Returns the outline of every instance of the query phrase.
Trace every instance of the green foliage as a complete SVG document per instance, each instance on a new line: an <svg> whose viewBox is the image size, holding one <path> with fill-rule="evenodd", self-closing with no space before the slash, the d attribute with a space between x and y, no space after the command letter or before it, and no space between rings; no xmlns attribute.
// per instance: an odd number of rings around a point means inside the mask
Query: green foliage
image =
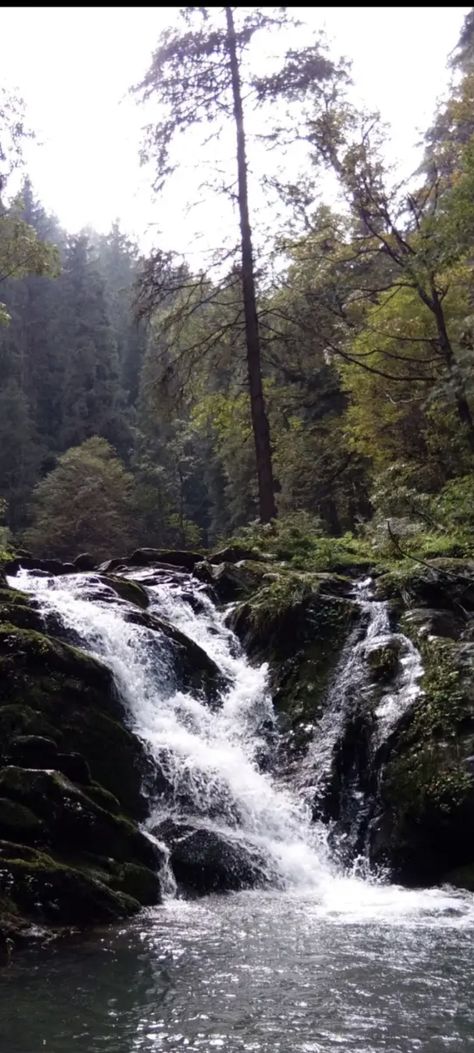
<svg viewBox="0 0 474 1053"><path fill-rule="evenodd" d="M340 538L328 537L323 534L320 522L307 512L297 512L266 525L253 524L237 533L229 543L255 548L259 552L272 555L275 559L286 562L295 570L315 572L340 571L355 565L366 568L370 563L372 558L369 545L363 540L348 534Z"/></svg>
<svg viewBox="0 0 474 1053"><path fill-rule="evenodd" d="M116 552L125 551L132 545L134 538L133 511L133 478L126 470L112 448L104 439L92 437L79 446L71 448L59 460L57 466L35 489L33 498L34 512L33 525L25 534L25 542L36 554L49 556L70 557L86 549L99 559Z"/></svg>

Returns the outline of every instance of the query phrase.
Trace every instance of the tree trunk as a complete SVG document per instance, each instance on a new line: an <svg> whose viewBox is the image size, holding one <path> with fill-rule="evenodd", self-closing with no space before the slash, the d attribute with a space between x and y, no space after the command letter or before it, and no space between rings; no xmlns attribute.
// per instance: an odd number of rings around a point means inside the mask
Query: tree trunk
<svg viewBox="0 0 474 1053"><path fill-rule="evenodd" d="M433 288L432 293L433 313L435 317L440 348L443 354L448 372L453 383L454 395L458 416L464 429L470 450L474 453L474 423L470 406L466 395L462 378L459 373L459 369L452 348L447 329L443 308L437 292Z"/></svg>
<svg viewBox="0 0 474 1053"><path fill-rule="evenodd" d="M232 8L226 6L227 34L227 44L231 71L234 115L237 141L238 197L241 238L242 270L242 287L246 337L248 374L252 422L256 454L260 518L262 523L268 522L276 516L269 427L263 395L261 367L261 355L256 301L251 232L249 217L246 151L240 76L235 29Z"/></svg>

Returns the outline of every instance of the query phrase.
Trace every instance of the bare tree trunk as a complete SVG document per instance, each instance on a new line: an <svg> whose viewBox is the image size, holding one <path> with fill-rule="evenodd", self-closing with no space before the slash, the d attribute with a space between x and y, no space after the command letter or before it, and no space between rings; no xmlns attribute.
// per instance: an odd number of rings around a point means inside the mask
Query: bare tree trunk
<svg viewBox="0 0 474 1053"><path fill-rule="evenodd" d="M269 427L263 395L261 365L261 355L255 291L255 286L251 231L249 217L246 151L240 76L235 29L232 8L226 6L227 42L231 72L234 114L237 143L238 190L242 261L242 283L247 351L247 361L252 423L255 443L258 483L260 519L264 524L276 516Z"/></svg>
<svg viewBox="0 0 474 1053"><path fill-rule="evenodd" d="M446 324L443 308L438 293L433 289L432 301L433 305L433 312L436 322L439 344L445 360L446 366L454 387L454 395L458 416L463 426L470 449L474 454L474 423L470 406L466 394L463 381L453 351Z"/></svg>

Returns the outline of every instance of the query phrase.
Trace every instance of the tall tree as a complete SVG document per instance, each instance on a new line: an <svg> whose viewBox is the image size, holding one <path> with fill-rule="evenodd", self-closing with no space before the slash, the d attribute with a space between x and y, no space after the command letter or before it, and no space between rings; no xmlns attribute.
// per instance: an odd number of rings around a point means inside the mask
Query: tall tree
<svg viewBox="0 0 474 1053"><path fill-rule="evenodd" d="M84 234L69 238L61 280L61 331L64 344L63 419L60 439L62 449L80 443L92 435L102 435L123 451L128 442L128 432L123 419L123 405L116 343L108 315L103 282L91 255L88 237Z"/></svg>
<svg viewBox="0 0 474 1053"><path fill-rule="evenodd" d="M296 81L305 86L310 69L314 76L325 79L333 68L316 47L307 48L296 57L291 54L278 84L274 80L270 90L268 80L246 70L244 90L242 78L248 56L248 50L257 31L273 29L285 23L284 9L239 14L236 21L234 8L226 6L215 19L210 8L183 8L182 13L186 28L168 30L154 55L151 67L141 86L144 99L155 98L164 115L161 121L150 129L149 148L159 165L155 187L159 189L173 169L170 160L170 148L177 134L203 124L211 124L215 135L223 119L232 121L236 137L237 195L240 229L241 282L250 405L257 466L260 519L266 523L276 515L270 434L263 390L261 350L256 298L255 265L248 197L248 174L244 104L244 97L262 103L277 97L282 87L291 84L294 93Z"/></svg>

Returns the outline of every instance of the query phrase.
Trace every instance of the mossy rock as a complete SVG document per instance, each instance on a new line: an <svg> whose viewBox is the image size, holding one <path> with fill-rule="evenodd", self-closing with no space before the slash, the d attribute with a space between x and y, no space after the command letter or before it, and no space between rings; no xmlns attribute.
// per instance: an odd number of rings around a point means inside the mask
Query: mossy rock
<svg viewBox="0 0 474 1053"><path fill-rule="evenodd" d="M84 792L59 772L30 769L9 766L0 770L0 796L20 803L35 814L44 826L44 842L61 852L79 851L106 854L117 860L135 862L153 867L159 864L159 852L138 828L125 817L111 814L98 805Z"/></svg>
<svg viewBox="0 0 474 1053"><path fill-rule="evenodd" d="M35 710L26 704L20 703L0 706L0 735L1 751L4 755L8 751L10 743L15 737L23 735L32 735L54 739L61 734L57 727L53 726L39 710Z"/></svg>
<svg viewBox="0 0 474 1053"><path fill-rule="evenodd" d="M0 797L0 839L11 839L29 842L39 840L43 831L43 824L36 814L27 807L7 797Z"/></svg>
<svg viewBox="0 0 474 1053"><path fill-rule="evenodd" d="M60 925L85 925L117 921L137 912L141 906L138 900L123 892L113 890L91 873L60 862L47 853L5 841L0 841L0 897L6 897L26 919Z"/></svg>
<svg viewBox="0 0 474 1053"><path fill-rule="evenodd" d="M213 563L206 561L197 564L194 569L194 576L204 583L212 586L220 600L227 602L243 596L249 596L259 587L263 579L271 570L268 564L248 559L244 559L236 563L230 562L221 562Z"/></svg>
<svg viewBox="0 0 474 1053"><path fill-rule="evenodd" d="M82 710L76 705L70 707L65 704L61 732L61 748L66 751L78 749L86 758L90 767L92 780L98 783L119 800L124 811L134 818L144 818L147 813L147 806L142 789L142 784L150 770L150 759L146 753L143 744L119 722L110 718L99 709L89 708Z"/></svg>
<svg viewBox="0 0 474 1053"><path fill-rule="evenodd" d="M109 575L102 575L100 580L114 590L115 593L122 599L137 606L142 609L146 609L149 605L149 598L145 589L138 583L121 577Z"/></svg>
<svg viewBox="0 0 474 1053"><path fill-rule="evenodd" d="M213 553L207 557L207 562L211 564L236 563L245 560L245 561L260 562L266 558L255 548L249 548L237 545L232 545ZM266 557L267 561L270 558Z"/></svg>
<svg viewBox="0 0 474 1053"><path fill-rule="evenodd" d="M204 554L200 552L181 550L155 549L148 548L141 548L136 550L122 562L130 566L152 566L155 564L163 564L183 569L188 571L192 571L195 565L204 558Z"/></svg>
<svg viewBox="0 0 474 1053"><path fill-rule="evenodd" d="M51 638L34 630L19 629L9 624L0 626L0 675L2 679L3 691L1 700L3 704L25 700L25 688L31 696L36 695L40 701L45 698L49 699L56 694L64 694L65 690L79 698L82 705L99 700L102 705L116 712L117 706L112 676L109 670L96 659L75 647Z"/></svg>
<svg viewBox="0 0 474 1053"><path fill-rule="evenodd" d="M144 817L146 809L142 791L142 781L149 764L143 744L123 726L124 710L116 691L110 671L97 660L76 648L38 633L2 626L0 630L0 676L2 680L2 692L0 700L0 730L4 731L3 751L13 736L20 734L35 734L53 737L63 755L81 753L90 768L91 777L119 799L124 810L137 817Z"/></svg>
<svg viewBox="0 0 474 1053"><path fill-rule="evenodd" d="M474 855L474 842L465 832L474 830L474 698L472 670L473 645L459 645L451 640L431 640L422 641L422 657L425 671L421 683L423 693L410 711L399 735L392 740L390 756L380 779L382 814L373 842L372 857L376 862L388 862L402 879L437 882L447 870L470 863Z"/></svg>
<svg viewBox="0 0 474 1053"><path fill-rule="evenodd" d="M382 683L386 683L390 681L395 677L399 664L399 654L400 646L398 642L394 640L384 645L378 646L367 652L366 659L373 679Z"/></svg>
<svg viewBox="0 0 474 1053"><path fill-rule="evenodd" d="M394 597L399 599L405 607L424 607L440 610L449 610L458 613L474 611L474 562L451 558L427 560L424 564L405 564L379 577L376 584L378 595L382 598Z"/></svg>

